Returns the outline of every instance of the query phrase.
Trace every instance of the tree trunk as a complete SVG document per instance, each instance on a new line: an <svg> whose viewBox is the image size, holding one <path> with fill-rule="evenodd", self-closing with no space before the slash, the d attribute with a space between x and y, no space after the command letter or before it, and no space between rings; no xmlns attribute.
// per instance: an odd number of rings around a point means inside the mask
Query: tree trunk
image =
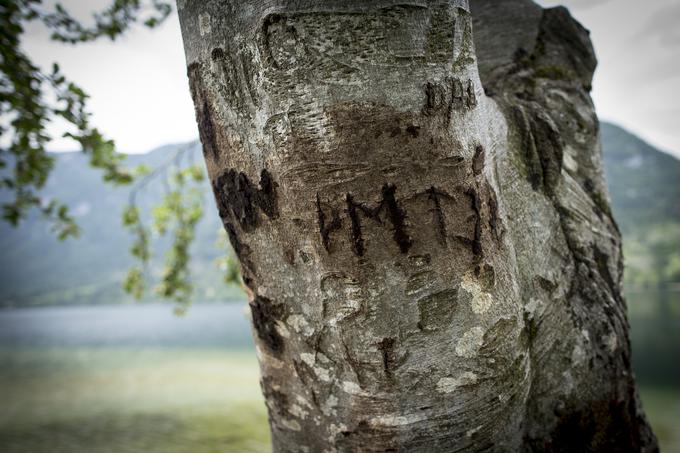
<svg viewBox="0 0 680 453"><path fill-rule="evenodd" d="M204 154L221 216L241 265L244 283L249 289L253 325L275 452L373 451L655 451L656 441L641 410L631 369L626 310L621 287L622 269L621 238L611 214L602 170L597 118L588 93L596 61L587 33L563 8L543 9L529 0L475 0L471 12L467 0L267 0L178 0L191 88Z"/></svg>

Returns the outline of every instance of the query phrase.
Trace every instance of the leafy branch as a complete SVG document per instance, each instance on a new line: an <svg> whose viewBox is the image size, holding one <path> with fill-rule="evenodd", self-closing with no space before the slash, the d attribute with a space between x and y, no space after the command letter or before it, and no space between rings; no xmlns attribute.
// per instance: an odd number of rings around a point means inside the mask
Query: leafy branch
<svg viewBox="0 0 680 453"><path fill-rule="evenodd" d="M124 289L138 299L144 296L146 289L146 282L149 278L148 264L151 257L150 238L154 236L171 236L171 245L166 255L165 266L155 292L162 297L175 300L176 304L175 311L181 315L188 307L193 288L191 283L189 266L190 258L189 249L195 237L196 226L203 216L203 192L200 185L204 180L204 171L201 165L183 162L192 158L191 150L197 146L199 142L192 142L186 146L179 148L173 157L142 177L131 191L129 204L123 214L123 225L131 231L135 238L130 252L140 263L130 269L123 285ZM151 210L152 225L145 223L137 203L138 194L153 180L164 176L166 182L165 194L161 202Z"/></svg>
<svg viewBox="0 0 680 453"><path fill-rule="evenodd" d="M94 15L94 24L89 26L82 25L58 2L52 11L43 10L41 0L16 0L12 1L0 1L0 113L0 189L12 194L11 199L0 204L3 219L16 227L32 208L37 208L48 221L59 239L78 236L79 229L66 206L57 200L46 200L39 195L54 167L54 158L45 150L51 141L47 131L48 124L56 118L64 119L71 129L62 136L72 139L90 159L91 166L103 170L104 181L118 185L132 183L133 175L122 166L124 156L116 152L115 144L90 123L90 113L86 107L88 96L84 90L66 78L57 64L53 64L51 72L43 72L21 49L21 40L26 22L39 21L52 32L52 40L70 43L92 41L101 37L115 39L141 19L147 27L155 27L168 17L172 9L169 2L153 0L149 3L136 0L115 0L110 7Z"/></svg>
<svg viewBox="0 0 680 453"><path fill-rule="evenodd" d="M52 139L47 132L47 126L58 117L67 123L69 130L62 135L74 141L89 158L90 165L102 171L103 180L114 185L134 184L130 196L130 203L123 213L123 224L135 235L131 253L138 263L130 269L124 283L124 289L139 299L145 294L153 237L170 237L171 244L159 282L155 288L156 294L177 301L176 311L183 312L189 304L192 287L189 274L190 246L194 240L196 226L203 214L203 195L199 186L205 177L202 166L188 162L194 142L181 149L164 164L153 170L143 167L132 170L123 167L125 156L117 152L113 140L107 138L90 122L91 114L87 108L88 95L82 88L66 78L56 62L48 73L36 66L20 47L26 23L38 21L49 30L53 41L71 44L94 41L100 38L116 39L138 22L152 28L161 24L172 11L171 3L160 0L113 0L110 6L94 14L90 24L82 24L59 2L51 9L46 9L40 0L0 1L0 142L0 190L12 195L0 205L3 219L17 227L33 207L38 208L60 240L78 236L79 229L66 205L57 200L42 198L40 193L54 167L55 159L46 150ZM136 201L139 192L156 177L164 177L166 189L164 199L152 210L153 224L148 226ZM224 264L228 281L238 281L238 271L233 257L227 257Z"/></svg>

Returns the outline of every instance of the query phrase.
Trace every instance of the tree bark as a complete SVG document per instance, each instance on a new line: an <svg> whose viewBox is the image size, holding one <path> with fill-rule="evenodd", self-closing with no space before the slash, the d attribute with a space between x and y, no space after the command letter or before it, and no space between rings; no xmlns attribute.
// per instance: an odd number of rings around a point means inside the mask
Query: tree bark
<svg viewBox="0 0 680 453"><path fill-rule="evenodd" d="M622 271L621 238L611 213L602 171L597 118L588 92L596 62L587 32L563 8L543 9L529 0L474 0L471 12L467 0L267 0L178 0L191 89L205 158L223 223L241 263L243 279L250 292L252 321L275 452L387 451L656 451L656 441L641 410L631 369L626 309L621 286Z"/></svg>

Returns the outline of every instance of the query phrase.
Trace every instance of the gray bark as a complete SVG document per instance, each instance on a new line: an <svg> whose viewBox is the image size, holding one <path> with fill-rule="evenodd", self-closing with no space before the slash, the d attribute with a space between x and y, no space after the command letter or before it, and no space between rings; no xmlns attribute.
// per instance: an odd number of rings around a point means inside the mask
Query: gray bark
<svg viewBox="0 0 680 453"><path fill-rule="evenodd" d="M587 32L563 8L543 9L528 0L474 0L471 12L467 1L381 0L178 1L192 93L206 161L222 220L241 263L244 282L249 289L253 326L275 451L655 451L656 441L641 410L631 369L626 310L621 287L622 270L621 239L610 209L602 171L597 118L588 92L596 62Z"/></svg>

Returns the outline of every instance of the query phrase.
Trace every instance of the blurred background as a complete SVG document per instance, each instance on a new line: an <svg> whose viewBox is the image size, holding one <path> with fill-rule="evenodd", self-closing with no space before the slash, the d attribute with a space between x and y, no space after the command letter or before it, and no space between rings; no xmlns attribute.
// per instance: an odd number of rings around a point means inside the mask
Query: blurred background
<svg viewBox="0 0 680 453"><path fill-rule="evenodd" d="M150 297L135 303L120 287L133 260L128 252L133 239L121 226L120 214L128 201L130 189L105 186L82 154L67 152L75 148L70 141L58 139L51 142L57 161L43 194L69 204L83 233L79 239L59 242L36 214L16 229L0 221L0 452L269 451L269 436L266 412L258 384L259 372L246 315L246 300L239 288L223 284L225 250L219 242L220 224L208 186L204 181L205 212L191 250L195 290L191 307L184 318L173 315L172 306ZM626 265L625 286L629 309L634 366L645 408L665 452L680 452L680 163L679 100L680 86L680 5L674 0L656 0L643 5L633 0L575 0L563 2L590 31L600 61L592 93L601 119L604 161L614 213L623 234ZM134 30L119 41L70 46L53 42L42 28L27 29L22 47L37 63L47 67L56 59L64 72L89 92L93 122L115 140L120 150L130 153L127 165L145 164L154 169L197 136L177 18L174 13L158 30ZM137 200L142 211L163 196L163 178L149 184ZM71 0L63 3L84 18L107 2ZM152 262L152 272L161 272L163 240L153 248L160 259ZM200 163L201 153L195 145L187 153ZM57 122L49 130L55 138L62 134ZM559 3L544 1L546 7Z"/></svg>

